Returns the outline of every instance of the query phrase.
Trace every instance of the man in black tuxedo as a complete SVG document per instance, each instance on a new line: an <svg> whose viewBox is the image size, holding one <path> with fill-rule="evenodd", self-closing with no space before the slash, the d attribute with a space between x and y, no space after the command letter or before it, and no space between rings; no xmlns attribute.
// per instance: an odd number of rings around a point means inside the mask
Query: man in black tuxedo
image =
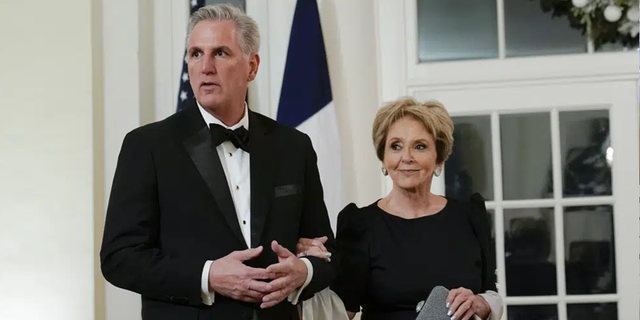
<svg viewBox="0 0 640 320"><path fill-rule="evenodd" d="M298 319L296 304L330 285L335 276L335 259L299 258L294 254L298 238L329 237L324 246L334 255L334 240L323 198L315 152L307 135L249 110L244 102L249 82L255 78L259 64L259 36L256 23L237 8L226 5L204 7L192 15L188 30L188 66L190 81L197 101L169 118L134 130L125 137L119 157L109 202L100 257L103 275L113 285L142 294L142 316L144 320L167 319Z"/></svg>

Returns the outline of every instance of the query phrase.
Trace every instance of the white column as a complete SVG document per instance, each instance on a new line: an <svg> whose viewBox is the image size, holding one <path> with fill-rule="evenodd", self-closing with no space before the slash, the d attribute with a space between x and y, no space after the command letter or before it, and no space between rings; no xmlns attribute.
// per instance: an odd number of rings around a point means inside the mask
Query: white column
<svg viewBox="0 0 640 320"><path fill-rule="evenodd" d="M133 129L141 125L142 121L141 116L141 77L140 73L141 61L154 58L138 55L141 32L139 27L145 23L141 20L140 1L103 1L103 17L104 95L104 172L105 211L108 201L117 160L124 136ZM106 320L135 320L140 319L141 304L139 295L128 291L117 288L108 283L106 283Z"/></svg>

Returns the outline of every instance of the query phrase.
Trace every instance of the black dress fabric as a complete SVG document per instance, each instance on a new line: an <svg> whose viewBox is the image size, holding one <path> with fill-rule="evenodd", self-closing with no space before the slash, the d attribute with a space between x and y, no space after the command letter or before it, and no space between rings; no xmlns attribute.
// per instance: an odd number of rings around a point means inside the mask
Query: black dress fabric
<svg viewBox="0 0 640 320"><path fill-rule="evenodd" d="M342 298L348 311L358 312L362 306L362 320L413 320L417 316L415 309L419 301L426 299L433 288L440 285L450 289L465 287L476 294L495 289L495 261L490 242L490 229L488 216L482 197L475 193L468 202L448 199L446 206L436 214L413 219L406 219L390 214L379 208L376 202L366 207L360 208L351 203L341 211L338 218L337 243L341 261L338 276L331 289Z"/></svg>

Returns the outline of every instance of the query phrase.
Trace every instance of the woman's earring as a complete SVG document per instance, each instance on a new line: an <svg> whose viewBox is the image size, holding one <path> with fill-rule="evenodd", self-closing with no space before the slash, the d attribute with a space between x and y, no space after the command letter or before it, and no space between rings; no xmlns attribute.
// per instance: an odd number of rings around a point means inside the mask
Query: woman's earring
<svg viewBox="0 0 640 320"><path fill-rule="evenodd" d="M382 167L381 170L383 175L386 176L388 175L388 172L386 168Z"/></svg>
<svg viewBox="0 0 640 320"><path fill-rule="evenodd" d="M442 172L442 167L438 166L439 167L436 167L434 171L434 175L437 177L439 177Z"/></svg>

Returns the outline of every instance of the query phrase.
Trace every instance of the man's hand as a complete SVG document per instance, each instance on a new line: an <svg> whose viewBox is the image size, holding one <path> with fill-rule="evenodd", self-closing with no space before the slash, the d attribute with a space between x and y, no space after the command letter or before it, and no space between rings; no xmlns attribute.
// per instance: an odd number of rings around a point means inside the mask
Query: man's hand
<svg viewBox="0 0 640 320"><path fill-rule="evenodd" d="M276 305L288 297L290 293L304 284L308 272L306 264L288 250L280 245L274 240L271 245L272 250L277 254L279 262L266 268L268 272L277 274L278 278L270 282L267 286L268 295L264 296L262 300L261 308L268 308Z"/></svg>
<svg viewBox="0 0 640 320"><path fill-rule="evenodd" d="M255 280L260 279L275 279L275 274L264 269L248 267L243 262L257 257L262 251L262 246L256 248L239 251L235 251L224 257L214 261L211 265L209 272L209 290L234 299L254 303L261 302L266 293L270 292L267 288L268 283Z"/></svg>

